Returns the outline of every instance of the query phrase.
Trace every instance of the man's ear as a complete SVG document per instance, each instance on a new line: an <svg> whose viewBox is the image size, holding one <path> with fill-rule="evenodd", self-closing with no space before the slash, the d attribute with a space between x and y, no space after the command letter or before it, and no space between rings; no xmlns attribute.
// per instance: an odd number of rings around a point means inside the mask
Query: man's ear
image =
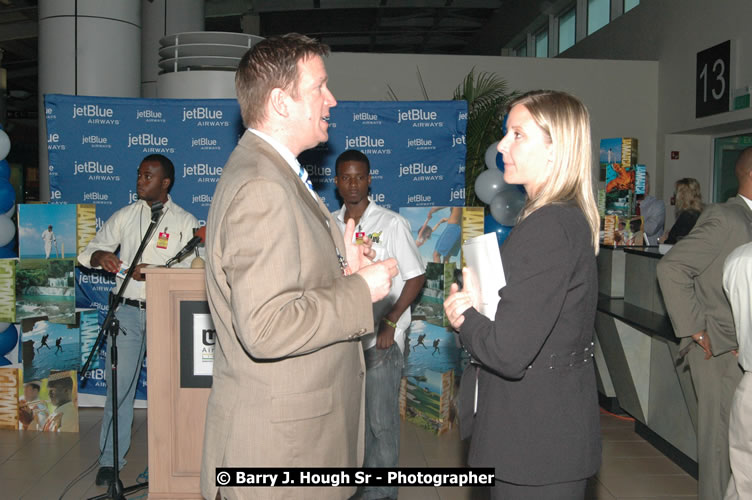
<svg viewBox="0 0 752 500"><path fill-rule="evenodd" d="M268 102L271 107L271 110L279 115L284 117L288 116L287 99L289 97L287 93L282 89L278 88L274 88L271 92L270 97Z"/></svg>

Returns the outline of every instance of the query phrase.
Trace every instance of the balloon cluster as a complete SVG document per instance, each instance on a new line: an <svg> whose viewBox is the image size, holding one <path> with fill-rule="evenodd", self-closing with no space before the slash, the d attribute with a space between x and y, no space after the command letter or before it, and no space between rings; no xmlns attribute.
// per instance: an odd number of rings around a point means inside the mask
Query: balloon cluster
<svg viewBox="0 0 752 500"><path fill-rule="evenodd" d="M13 258L17 256L14 249L16 230L15 224L11 218L15 212L16 194L15 190L9 181L11 172L10 166L6 158L10 150L10 140L6 132L0 127L0 258Z"/></svg>
<svg viewBox="0 0 752 500"><path fill-rule="evenodd" d="M507 184L504 180L504 165L502 155L497 151L498 141L491 144L485 152L485 162L487 169L476 178L474 186L477 198L489 205L490 213L484 220L484 229L486 233L495 232L500 246L506 238L515 224L518 216L525 203L526 197L524 190L520 186Z"/></svg>

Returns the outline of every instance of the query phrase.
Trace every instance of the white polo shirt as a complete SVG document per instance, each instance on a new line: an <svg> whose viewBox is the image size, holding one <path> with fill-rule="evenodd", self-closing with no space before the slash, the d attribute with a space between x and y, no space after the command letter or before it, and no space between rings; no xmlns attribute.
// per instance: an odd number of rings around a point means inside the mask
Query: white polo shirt
<svg viewBox="0 0 752 500"><path fill-rule="evenodd" d="M421 275L425 273L425 268L417 247L414 241L409 223L406 219L395 212L379 206L369 199L369 204L356 227L355 232L365 232L373 242L372 248L376 251L376 260L384 260L390 258L396 258L400 272L392 281L392 286L388 296L373 305L374 327L377 333L382 318L392 309L402 292L405 281ZM405 330L410 327L411 317L409 306L396 323L395 340L400 349L404 350ZM333 214L342 232L344 233L346 221L344 220L345 208L344 206ZM372 333L362 338L364 350L374 346L376 342L376 333Z"/></svg>

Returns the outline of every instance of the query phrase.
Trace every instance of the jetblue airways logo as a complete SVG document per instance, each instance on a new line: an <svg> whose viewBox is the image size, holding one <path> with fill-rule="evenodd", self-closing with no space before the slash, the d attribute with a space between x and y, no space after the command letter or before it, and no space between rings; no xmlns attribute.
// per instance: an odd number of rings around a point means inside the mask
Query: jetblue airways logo
<svg viewBox="0 0 752 500"><path fill-rule="evenodd" d="M364 135L353 137L346 136L345 141L345 149L362 148L383 148L385 143L384 139L380 138L375 138Z"/></svg>
<svg viewBox="0 0 752 500"><path fill-rule="evenodd" d="M452 138L452 148L459 145L466 145L466 135L456 136L453 133Z"/></svg>
<svg viewBox="0 0 752 500"><path fill-rule="evenodd" d="M464 200L465 198L465 189L464 187L462 188L456 188L451 190L450 193L450 201L459 200Z"/></svg>
<svg viewBox="0 0 752 500"><path fill-rule="evenodd" d="M144 120L148 122L165 122L166 120L164 119L161 111L156 111L152 109L146 109L142 110L137 110L136 115L137 120Z"/></svg>
<svg viewBox="0 0 752 500"><path fill-rule="evenodd" d="M434 175L438 173L438 166L434 164L435 165L427 165L421 162L411 163L412 164L404 165L400 164L399 171L399 177L402 177L404 175Z"/></svg>
<svg viewBox="0 0 752 500"><path fill-rule="evenodd" d="M119 175L114 175L114 166L110 164L101 163L98 161L88 161L80 162L74 161L74 176L79 174L88 175L88 180L99 180L106 181L104 180L119 181L120 179Z"/></svg>
<svg viewBox="0 0 752 500"><path fill-rule="evenodd" d="M213 196L206 194L200 194L198 195L192 195L192 204L198 204L207 205L211 203L213 198Z"/></svg>
<svg viewBox="0 0 752 500"><path fill-rule="evenodd" d="M169 142L168 137L155 136L154 134L146 133L135 135L129 133L128 138L128 148L135 146L150 146L167 147Z"/></svg>
<svg viewBox="0 0 752 500"><path fill-rule="evenodd" d="M377 114L373 113L365 112L366 111L358 113L353 113L353 122L359 122L364 125L378 125L382 123Z"/></svg>
<svg viewBox="0 0 752 500"><path fill-rule="evenodd" d="M174 153L174 148L170 147L168 138L163 136L159 136L149 133L142 133L134 135L130 134L128 136L128 148L135 146L141 148L141 151L152 153Z"/></svg>
<svg viewBox="0 0 752 500"><path fill-rule="evenodd" d="M373 137L366 135L361 135L353 137L347 136L345 138L345 149L357 149L366 155L371 154L391 154L393 149L386 147L384 138Z"/></svg>
<svg viewBox="0 0 752 500"><path fill-rule="evenodd" d="M223 119L223 111L220 109L214 109L204 106L203 107L183 108L183 114L182 121L196 121L196 126L229 126L229 121Z"/></svg>
<svg viewBox="0 0 752 500"><path fill-rule="evenodd" d="M95 135L88 135L82 136L81 143L83 145L89 145L96 148L111 148L108 137L106 137Z"/></svg>
<svg viewBox="0 0 752 500"><path fill-rule="evenodd" d="M436 111L429 111L418 108L413 108L406 111L398 110L398 124L404 122L411 122L411 126L416 127L443 127L443 122L438 121L438 115Z"/></svg>
<svg viewBox="0 0 752 500"><path fill-rule="evenodd" d="M198 178L197 182L212 182L216 183L221 175L223 170L223 167L212 166L205 163L196 163L191 166L184 164L183 169L183 178L190 176Z"/></svg>
<svg viewBox="0 0 752 500"><path fill-rule="evenodd" d="M407 139L407 148L414 148L418 150L435 150L436 146L433 145L433 141L431 139L419 138L412 139Z"/></svg>
<svg viewBox="0 0 752 500"><path fill-rule="evenodd" d="M48 136L48 150L52 151L53 150L66 150L66 145L60 143L60 139L59 134L55 133L50 133Z"/></svg>
<svg viewBox="0 0 752 500"><path fill-rule="evenodd" d="M83 201L96 202L102 204L110 204L113 202L109 201L109 196L107 193L93 192L85 192L83 195Z"/></svg>
<svg viewBox="0 0 752 500"><path fill-rule="evenodd" d="M430 195L417 194L417 195L408 196L408 198L407 202L410 203L431 203L432 199Z"/></svg>
<svg viewBox="0 0 752 500"><path fill-rule="evenodd" d="M202 150L219 149L218 140L206 137L200 137L196 138L191 138L191 148L198 148Z"/></svg>
<svg viewBox="0 0 752 500"><path fill-rule="evenodd" d="M104 107L94 104L88 104L84 105L73 105L73 119L86 118L88 123L93 124L120 125L120 120L114 118L114 111L112 108Z"/></svg>

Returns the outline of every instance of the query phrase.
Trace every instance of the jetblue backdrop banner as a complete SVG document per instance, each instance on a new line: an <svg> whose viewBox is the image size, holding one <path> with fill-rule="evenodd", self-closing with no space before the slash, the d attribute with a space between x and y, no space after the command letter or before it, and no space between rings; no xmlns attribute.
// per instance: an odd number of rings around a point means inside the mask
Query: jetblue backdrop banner
<svg viewBox="0 0 752 500"><path fill-rule="evenodd" d="M139 162L148 154L159 153L169 157L175 166L175 184L170 194L174 201L197 217L201 225L205 224L215 187L227 159L244 131L237 101L233 99L194 100L172 99L143 99L73 96L52 94L45 97L49 160L50 200L54 203L96 204L97 230L118 209L136 200L136 175ZM465 101L415 101L411 102L340 102L331 111L328 142L302 154L299 159L310 175L314 186L331 211L340 207L333 182L336 156L348 149L358 149L370 158L372 172L372 198L378 203L393 210L413 206L463 206L465 198L465 171L467 106ZM97 307L101 322L107 310L107 294L115 283L110 275L77 268L76 302L78 307ZM93 390L90 383L84 392L104 393L102 383Z"/></svg>

